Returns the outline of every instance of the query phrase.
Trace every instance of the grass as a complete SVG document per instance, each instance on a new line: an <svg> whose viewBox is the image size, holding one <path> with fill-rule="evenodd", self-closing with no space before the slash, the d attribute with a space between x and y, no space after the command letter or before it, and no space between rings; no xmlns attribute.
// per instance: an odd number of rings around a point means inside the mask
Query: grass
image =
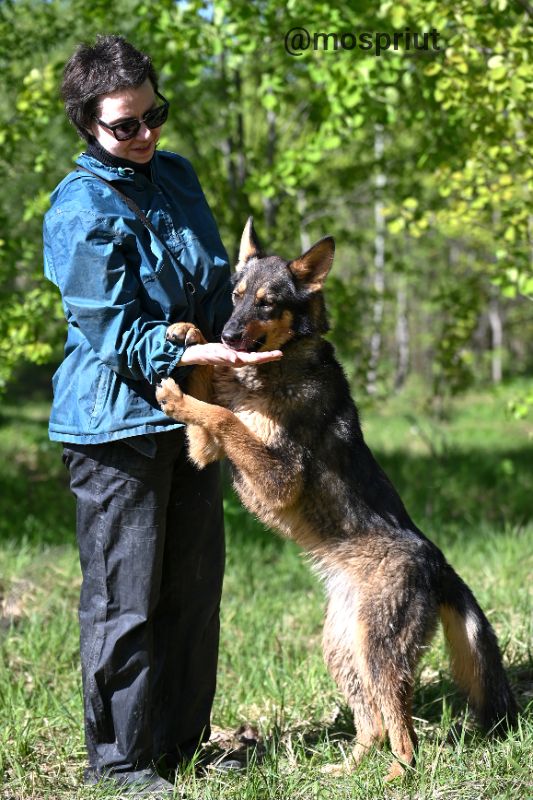
<svg viewBox="0 0 533 800"><path fill-rule="evenodd" d="M259 756L252 751L245 776L196 775L191 766L180 778L188 797L209 800L347 800L351 798L530 798L533 743L531 636L531 555L533 551L531 422L510 418L505 407L515 389L503 387L499 392L471 394L455 402L447 418L436 422L418 406L416 392L391 399L382 407L363 414L366 436L417 522L439 545L475 593L497 631L522 712L519 729L498 743L477 734L449 677L442 639L439 634L423 661L415 695L416 726L421 741L416 765L403 781L387 787L382 782L391 753L374 753L355 774L340 778L326 775L320 768L348 754L354 731L350 717L323 665L320 644L324 602L321 587L292 543L277 539L246 514L228 488L225 499L228 545L218 689L213 712L216 733L224 744L246 720L257 727L264 741ZM80 786L84 763L77 623L77 598L80 582L74 533L74 508L58 446L48 442L46 433L47 399L20 403L6 400L0 412L0 718L0 795L4 800L110 798L114 793Z"/></svg>

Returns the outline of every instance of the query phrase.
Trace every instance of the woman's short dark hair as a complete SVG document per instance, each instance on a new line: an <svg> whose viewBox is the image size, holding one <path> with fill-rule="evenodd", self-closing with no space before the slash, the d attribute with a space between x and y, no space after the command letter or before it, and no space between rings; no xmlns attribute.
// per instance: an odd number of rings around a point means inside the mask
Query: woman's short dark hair
<svg viewBox="0 0 533 800"><path fill-rule="evenodd" d="M99 96L124 88L135 88L142 85L148 78L157 92L157 76L149 56L139 51L122 37L117 35L99 35L94 45L80 44L65 66L61 91L67 116L82 138L91 143L94 138L89 131L95 116L98 115Z"/></svg>

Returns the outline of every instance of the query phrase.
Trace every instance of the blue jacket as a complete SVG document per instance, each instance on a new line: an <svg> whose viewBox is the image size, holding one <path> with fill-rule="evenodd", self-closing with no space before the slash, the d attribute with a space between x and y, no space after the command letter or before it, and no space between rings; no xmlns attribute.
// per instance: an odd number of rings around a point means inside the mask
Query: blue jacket
<svg viewBox="0 0 533 800"><path fill-rule="evenodd" d="M54 191L44 224L45 275L60 288L68 328L64 359L53 379L54 398L49 427L50 439L88 444L148 434L180 426L161 411L155 399L155 385L174 371L184 350L164 339L167 326L172 322L194 319L184 285L187 280L195 285L194 301L199 301L216 337L220 334L231 308L228 260L214 220L198 180L189 162L179 155L157 151L152 161L152 182L142 174L129 169L108 167L84 153L77 162L112 182L134 200L151 221L173 258L117 194L96 178L84 172L70 172ZM187 375L189 368L179 366L174 376L179 380Z"/></svg>

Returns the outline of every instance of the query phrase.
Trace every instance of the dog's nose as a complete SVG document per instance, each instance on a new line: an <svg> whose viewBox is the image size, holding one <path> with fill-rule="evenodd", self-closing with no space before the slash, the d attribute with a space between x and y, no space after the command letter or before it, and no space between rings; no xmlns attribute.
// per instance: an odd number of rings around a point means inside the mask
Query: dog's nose
<svg viewBox="0 0 533 800"><path fill-rule="evenodd" d="M227 322L223 329L221 337L223 343L231 347L241 341L243 336L243 332L241 324L233 318L230 318Z"/></svg>
<svg viewBox="0 0 533 800"><path fill-rule="evenodd" d="M231 348L235 345L240 343L242 339L241 335L234 332L223 332L221 338L223 343Z"/></svg>

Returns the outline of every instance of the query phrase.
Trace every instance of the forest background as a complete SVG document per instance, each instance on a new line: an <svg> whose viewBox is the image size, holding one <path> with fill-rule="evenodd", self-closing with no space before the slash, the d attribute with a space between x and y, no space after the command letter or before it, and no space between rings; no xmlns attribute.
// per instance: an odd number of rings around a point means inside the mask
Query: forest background
<svg viewBox="0 0 533 800"><path fill-rule="evenodd" d="M58 93L63 65L80 41L93 41L98 33L120 33L152 56L171 110L160 145L189 157L198 173L233 263L242 229L250 213L266 249L292 259L326 233L335 236L337 256L326 286L333 340L363 411L365 436L417 522L471 586L497 632L521 714L518 729L500 742L478 737L446 672L442 637L426 653L415 688L415 722L421 742L416 766L397 787L383 787L388 752L371 757L360 771L340 779L322 771L347 755L355 730L322 661L320 643L324 604L322 589L292 543L273 536L243 511L226 480L224 500L227 546L218 682L213 716L220 741L235 745L233 732L249 720L264 739L244 776L196 776L194 765L178 779L190 797L206 800L366 800L370 797L479 800L514 800L530 796L533 743L531 633L533 380L533 217L531 209L532 8L528 0L411 0L353 1L195 0L0 0L0 796L5 800L103 800L113 794L81 783L85 763L76 608L81 579L75 539L75 507L58 444L47 441L52 373L62 357L65 324L57 289L44 280L41 229L50 193L84 147L66 120Z"/></svg>
<svg viewBox="0 0 533 800"><path fill-rule="evenodd" d="M58 93L63 65L79 41L91 41L101 32L119 32L150 53L160 73L160 89L171 102L171 115L160 144L191 159L201 179L232 261L244 223L250 212L267 248L291 259L324 234L334 235L338 250L328 288L333 338L358 395L382 397L402 388L409 377L418 379L421 391L439 408L446 397L474 385L494 385L508 378L520 377L513 411L525 415L532 400L527 380L533 368L533 297L530 130L531 88L531 7L526 1L440 2L417 0L324 3L317 0L290 2L223 0L208 2L73 0L4 0L0 5L0 381L4 386L24 363L57 363L61 357L65 326L57 291L42 275L41 226L51 191L84 147L65 119ZM366 48L364 33L389 35L389 49ZM291 45L303 43L299 53L290 54Z"/></svg>

